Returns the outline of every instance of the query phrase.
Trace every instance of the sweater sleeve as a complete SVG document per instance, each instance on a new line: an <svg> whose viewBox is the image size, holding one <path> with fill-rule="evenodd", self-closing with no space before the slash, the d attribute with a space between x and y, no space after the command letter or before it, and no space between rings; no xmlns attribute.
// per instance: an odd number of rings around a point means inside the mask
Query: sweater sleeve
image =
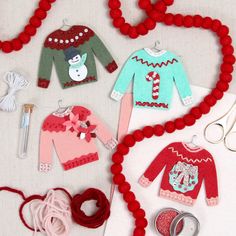
<svg viewBox="0 0 236 236"><path fill-rule="evenodd" d="M98 36L94 33L94 35L89 41L91 48L94 53L99 60L102 64L107 70L110 73L114 72L118 67L115 61L111 55L107 48Z"/></svg>
<svg viewBox="0 0 236 236"><path fill-rule="evenodd" d="M193 101L192 94L192 93L189 82L187 78L187 75L185 71L182 63L180 59L178 58L177 57L178 62L173 64L174 68L174 80L178 91L184 105L186 106L191 105Z"/></svg>
<svg viewBox="0 0 236 236"><path fill-rule="evenodd" d="M41 53L40 61L39 65L38 78L38 87L44 88L48 88L50 82L51 72L52 72L53 58L52 49L44 47L43 46Z"/></svg>
<svg viewBox="0 0 236 236"><path fill-rule="evenodd" d="M51 170L52 166L52 156L53 142L52 133L47 131L43 131L42 129L40 136L39 154L39 171L42 172L47 172Z"/></svg>
<svg viewBox="0 0 236 236"><path fill-rule="evenodd" d="M90 119L92 125L96 125L96 132L95 132L97 136L100 140L105 146L107 149L111 150L115 148L117 144L117 140L114 137L112 133L104 123L96 116L92 113L89 118L89 121Z"/></svg>
<svg viewBox="0 0 236 236"><path fill-rule="evenodd" d="M114 86L113 90L110 97L117 101L120 101L124 94L128 88L128 87L131 82L131 81L135 76L136 66L135 68L135 63L132 59L134 55L131 55L131 56L126 62L122 69Z"/></svg>
<svg viewBox="0 0 236 236"><path fill-rule="evenodd" d="M207 205L212 206L214 206L218 204L218 191L217 174L216 169L213 158L212 160L213 160L210 165L206 170L204 179L205 183L206 197Z"/></svg>
<svg viewBox="0 0 236 236"><path fill-rule="evenodd" d="M157 156L154 160L146 170L142 176L141 176L139 180L139 184L144 187L148 187L154 180L159 174L165 166L166 166L169 153L169 148L168 150L169 145L163 149Z"/></svg>

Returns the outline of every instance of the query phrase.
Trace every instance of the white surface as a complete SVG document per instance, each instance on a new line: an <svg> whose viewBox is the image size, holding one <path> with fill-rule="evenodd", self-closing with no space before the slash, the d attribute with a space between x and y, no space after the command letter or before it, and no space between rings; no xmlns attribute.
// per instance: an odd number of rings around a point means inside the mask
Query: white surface
<svg viewBox="0 0 236 236"><path fill-rule="evenodd" d="M143 47L151 47L157 39L161 41L161 47L181 55L190 79L195 84L200 84L204 86L210 86L215 81L220 59L218 52L217 41L210 33L193 29L181 29L160 25L147 36L133 41L122 36L111 25L106 6L107 0L58 0L54 5L43 25L38 31L37 35L22 51L8 55L0 53L0 79L7 70L16 70L24 75L31 81L31 85L26 92L22 91L17 95L18 105L18 111L10 114L0 112L0 146L1 150L0 185L10 185L24 189L26 194L45 193L46 189L56 186L66 186L74 193L87 187L97 187L108 193L110 188L109 184L110 176L108 172L110 154L100 145L101 160L95 164L87 165L68 172L63 172L55 156L54 161L54 167L52 172L46 175L37 172L39 131L42 122L46 115L57 108L57 99L63 99L63 105L80 104L89 106L100 115L115 132L117 125L119 105L108 97L111 91L119 70L113 74L109 74L102 68L101 64L97 62L98 68L99 82L64 90L60 86L54 70L49 90L40 89L36 87L38 64L41 47L45 37L52 31L60 27L64 18L68 18L70 24L84 24L93 28L104 41L119 64L120 67L132 52ZM176 0L176 4L168 10L174 12L193 13L197 12L219 18L230 25L232 35L236 35L235 15L236 5L235 0L227 0L223 1L217 0ZM2 40L16 35L23 26L37 4L38 0L11 0L5 1L1 0L1 17L0 36ZM5 212L0 223L0 236L11 236L15 234L27 236L32 234L22 226L18 218L17 211L20 202L19 198L12 195L0 193L0 212ZM33 102L38 106L33 113L29 147L29 158L25 160L20 160L16 158L20 118L20 106L27 102ZM136 17L142 16L141 12L135 6L135 1L122 1L124 13L132 22L136 22ZM102 236L103 228L96 230L89 230L74 225L72 235L95 236ZM0 95L4 95L7 87L4 83L0 82ZM230 220L230 214L225 221ZM140 147L145 146L144 142ZM226 197L231 198L231 195Z"/></svg>
<svg viewBox="0 0 236 236"><path fill-rule="evenodd" d="M187 211L193 213L199 220L201 225L200 236L222 236L220 235L235 236L233 229L235 224L234 216L236 208L235 198L236 192L236 185L235 166L236 164L235 153L229 151L224 147L223 143L217 145L213 145L206 142L203 136L203 131L206 125L223 115L232 105L235 99L235 95L227 94L224 100L219 102L216 107L215 111L211 113L196 124L194 128L188 128L182 131L177 132L173 134L167 134L160 138L156 137L151 139L146 140L136 146L126 158L124 165L124 172L128 180L132 185L132 191L134 191L143 208L146 212L149 225L145 235L152 236L156 235L153 223L156 215L162 208L171 207L175 208L181 211ZM166 146L172 142L179 141L190 142L193 134L197 135L196 143L209 151L214 158L217 170L219 191L219 205L214 207L210 207L206 205L205 187L203 183L198 197L194 206L190 207L168 200L163 199L158 196L163 173L163 170L148 188L144 188L138 184L138 180L143 174L147 168L159 152ZM148 110L135 108L132 113L129 130L132 131L146 124L152 124L161 123L168 119L172 119L186 112L186 108L181 103L176 90L174 99L175 105L170 111L162 111ZM133 220L130 216L126 208L126 204L122 201L122 197L118 191L115 191L112 203L112 214L107 225L105 236L117 235L118 230L120 235L131 235L133 228ZM192 86L195 103L208 93L208 89L204 89L200 87Z"/></svg>

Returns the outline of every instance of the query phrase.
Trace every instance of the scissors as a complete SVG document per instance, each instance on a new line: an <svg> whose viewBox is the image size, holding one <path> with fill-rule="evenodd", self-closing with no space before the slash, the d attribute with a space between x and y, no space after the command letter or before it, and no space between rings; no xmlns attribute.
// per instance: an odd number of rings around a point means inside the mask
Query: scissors
<svg viewBox="0 0 236 236"><path fill-rule="evenodd" d="M235 110L236 108L236 100L235 102L228 112L218 119L207 125L204 131L204 135L206 140L211 143L216 144L217 144L223 141L226 148L231 151L236 152L236 144L235 147L230 146L230 136L233 141L232 135L235 134L236 134L236 119L234 120L232 126L231 124L230 128L228 124L229 118ZM208 133L209 128L213 126L222 128L221 129L221 136L217 140L213 140L209 138Z"/></svg>

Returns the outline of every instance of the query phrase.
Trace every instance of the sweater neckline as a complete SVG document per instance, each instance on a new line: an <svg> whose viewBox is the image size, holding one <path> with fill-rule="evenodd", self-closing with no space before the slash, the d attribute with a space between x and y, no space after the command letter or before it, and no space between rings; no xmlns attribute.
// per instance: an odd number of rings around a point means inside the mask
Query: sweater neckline
<svg viewBox="0 0 236 236"><path fill-rule="evenodd" d="M68 106L70 107L60 108L56 111L51 114L58 117L64 117L70 114L73 109L73 106Z"/></svg>
<svg viewBox="0 0 236 236"><path fill-rule="evenodd" d="M189 145L189 143L182 142L183 147L188 151L191 152L198 152L202 150L203 148L199 146L197 146L193 147Z"/></svg>
<svg viewBox="0 0 236 236"><path fill-rule="evenodd" d="M157 52L154 51L150 48L144 48L145 52L147 53L151 56L155 57L159 57L163 55L168 51L164 50L161 50Z"/></svg>

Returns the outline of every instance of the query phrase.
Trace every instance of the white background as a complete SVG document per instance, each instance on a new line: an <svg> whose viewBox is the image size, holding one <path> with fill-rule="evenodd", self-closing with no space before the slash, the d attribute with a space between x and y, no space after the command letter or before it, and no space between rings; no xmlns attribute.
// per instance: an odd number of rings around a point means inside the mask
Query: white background
<svg viewBox="0 0 236 236"><path fill-rule="evenodd" d="M119 104L109 99L109 95L119 70L110 75L97 62L98 68L99 82L64 90L60 86L55 72L53 72L50 86L46 91L36 87L37 74L40 51L45 37L50 33L61 26L63 18L68 18L70 24L82 24L91 27L104 41L118 63L120 67L133 51L147 46L151 47L157 39L161 42L161 47L174 52L181 56L190 79L193 84L209 87L213 85L216 79L220 58L219 49L217 45L218 40L211 33L192 29L181 29L173 27L167 27L160 25L147 36L134 40L127 39L119 34L111 25L105 0L58 0L54 5L43 25L38 31L37 35L22 51L8 55L0 53L0 77L2 78L6 71L15 70L26 76L31 82L31 86L25 91L21 91L18 95L18 111L10 114L0 112L0 185L9 185L23 189L26 194L43 193L49 188L58 186L67 187L73 194L88 187L98 187L108 194L110 186L109 163L110 154L100 144L100 162L88 165L66 172L62 171L58 160L55 156L53 171L48 174L42 174L37 171L39 130L45 116L57 108L57 99L63 99L63 105L80 104L90 107L103 118L113 131L116 132L119 110ZM177 0L174 7L169 7L169 11L187 13L199 13L219 18L231 27L231 35L236 35L235 17L236 5L235 0L205 0ZM32 13L38 1L26 0L11 0L5 1L1 0L0 5L1 13L0 36L1 40L7 39L16 35ZM29 231L24 228L18 219L17 211L21 200L13 195L1 193L0 198L1 225L0 235L6 236L19 235L32 235ZM21 105L28 102L35 103L37 107L33 114L29 146L29 158L25 160L19 160L16 156L18 141ZM135 1L122 1L125 16L133 22L142 15L135 5ZM74 225L71 235L102 236L103 228L96 230L90 230ZM0 95L4 94L8 87L0 80Z"/></svg>

